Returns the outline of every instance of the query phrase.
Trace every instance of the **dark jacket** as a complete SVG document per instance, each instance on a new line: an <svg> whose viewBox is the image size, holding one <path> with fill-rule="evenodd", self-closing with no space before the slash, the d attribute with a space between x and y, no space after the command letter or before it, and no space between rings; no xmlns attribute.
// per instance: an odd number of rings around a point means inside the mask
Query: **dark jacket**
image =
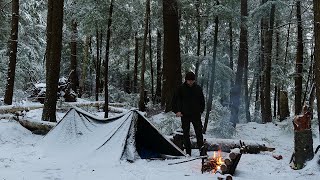
<svg viewBox="0 0 320 180"><path fill-rule="evenodd" d="M172 105L174 114L175 113L180 112L185 116L190 116L197 115L201 114L204 110L205 106L205 101L202 89L200 86L195 83L191 87L186 84L186 82L184 82L176 91L174 95Z"/></svg>

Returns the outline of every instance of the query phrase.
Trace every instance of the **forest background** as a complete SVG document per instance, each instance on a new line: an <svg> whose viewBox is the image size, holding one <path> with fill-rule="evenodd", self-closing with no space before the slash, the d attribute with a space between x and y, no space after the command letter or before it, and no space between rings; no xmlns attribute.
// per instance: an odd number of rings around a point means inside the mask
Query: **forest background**
<svg viewBox="0 0 320 180"><path fill-rule="evenodd" d="M6 105L22 103L31 93L37 83L43 82L47 84L42 121L56 121L56 102L58 79L66 76L71 89L76 93L77 97L95 101L102 100L106 102L125 102L128 106L137 107L143 111L163 110L167 112L171 110L171 98L176 87L182 83L184 73L191 70L196 73L198 83L203 87L207 101L205 114L204 133L209 125L212 131L215 127L225 129L221 136L230 136L236 124L254 121L260 123L282 120L301 113L303 105L308 105L312 111L316 109L317 69L319 63L318 34L319 4L317 0L300 1L296 0L243 0L239 1L229 0L184 0L142 1L126 0L96 1L86 0L44 1L40 0L22 1L15 0L11 1L0 0L0 20L1 26L0 47L0 96ZM108 117L108 106L104 106L105 117Z"/></svg>

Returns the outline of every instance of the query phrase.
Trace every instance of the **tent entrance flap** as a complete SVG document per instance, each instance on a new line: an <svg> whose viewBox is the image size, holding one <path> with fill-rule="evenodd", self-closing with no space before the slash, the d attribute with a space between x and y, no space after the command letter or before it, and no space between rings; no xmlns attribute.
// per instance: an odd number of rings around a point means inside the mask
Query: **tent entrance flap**
<svg viewBox="0 0 320 180"><path fill-rule="evenodd" d="M156 129L147 121L141 116L140 115L138 116L136 134L135 138L136 144L136 148L139 155L142 159L155 158L157 158L164 157L160 155L184 156L183 155L175 146L174 146Z"/></svg>

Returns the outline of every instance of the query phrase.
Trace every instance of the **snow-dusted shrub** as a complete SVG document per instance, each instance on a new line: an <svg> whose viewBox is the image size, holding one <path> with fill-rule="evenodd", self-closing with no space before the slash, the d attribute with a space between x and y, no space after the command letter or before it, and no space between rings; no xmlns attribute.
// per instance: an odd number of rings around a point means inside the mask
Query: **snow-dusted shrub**
<svg viewBox="0 0 320 180"><path fill-rule="evenodd" d="M123 91L119 90L119 88L113 86L109 86L109 102L125 103L126 104L131 107L138 107L139 98L139 94L135 94L133 93L129 94Z"/></svg>
<svg viewBox="0 0 320 180"><path fill-rule="evenodd" d="M177 118L173 112L168 112L170 113L165 113L164 116L158 119L153 121L155 123L153 123L162 134L168 135L172 135L177 129L181 128L181 122L180 118Z"/></svg>
<svg viewBox="0 0 320 180"><path fill-rule="evenodd" d="M230 121L230 114L231 114L228 107L226 106L222 106L220 102L216 99L214 99L213 102L212 110L210 111L209 118L209 122L207 132L207 134L212 135L219 138L228 138L232 137L235 131L235 129Z"/></svg>

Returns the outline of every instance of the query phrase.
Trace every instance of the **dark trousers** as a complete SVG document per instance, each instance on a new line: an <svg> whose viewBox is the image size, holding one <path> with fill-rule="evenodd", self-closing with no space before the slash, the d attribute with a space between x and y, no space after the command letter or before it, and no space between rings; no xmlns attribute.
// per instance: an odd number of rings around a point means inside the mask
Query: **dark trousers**
<svg viewBox="0 0 320 180"><path fill-rule="evenodd" d="M187 154L191 155L191 150L190 133L190 123L192 123L195 131L197 141L197 145L199 149L203 146L203 139L202 128L201 115L199 112L199 115L189 116L185 116L181 117L182 122L183 136L183 141L185 149Z"/></svg>

